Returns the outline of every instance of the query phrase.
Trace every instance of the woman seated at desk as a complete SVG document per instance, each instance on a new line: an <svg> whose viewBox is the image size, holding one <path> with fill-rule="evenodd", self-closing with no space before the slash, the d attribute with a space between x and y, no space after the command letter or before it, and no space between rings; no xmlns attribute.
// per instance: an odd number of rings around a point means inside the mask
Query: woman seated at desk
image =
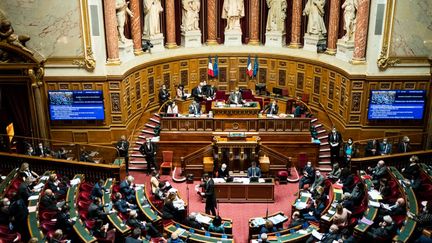
<svg viewBox="0 0 432 243"><path fill-rule="evenodd" d="M167 112L165 113L169 114L178 115L178 107L175 100L172 100L174 101L168 103Z"/></svg>
<svg viewBox="0 0 432 243"><path fill-rule="evenodd" d="M177 87L176 94L177 94L177 98L180 99L185 100L192 95L187 93L184 90L184 86L183 84L179 84Z"/></svg>

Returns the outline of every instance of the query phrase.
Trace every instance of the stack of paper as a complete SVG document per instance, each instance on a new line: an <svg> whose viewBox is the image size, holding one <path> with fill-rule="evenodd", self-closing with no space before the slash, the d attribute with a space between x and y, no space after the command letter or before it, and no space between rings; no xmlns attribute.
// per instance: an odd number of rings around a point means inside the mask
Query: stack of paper
<svg viewBox="0 0 432 243"><path fill-rule="evenodd" d="M307 207L307 203L305 202L297 201L299 202L296 202L294 206L297 208L295 209L301 210L306 208Z"/></svg>
<svg viewBox="0 0 432 243"><path fill-rule="evenodd" d="M274 216L267 219L269 220L275 225L285 221L286 219L287 221L287 217L280 214L278 214Z"/></svg>
<svg viewBox="0 0 432 243"><path fill-rule="evenodd" d="M39 190L45 185L42 183L40 183L32 188L36 189L34 190Z"/></svg>
<svg viewBox="0 0 432 243"><path fill-rule="evenodd" d="M382 196L380 194L377 190L372 190L367 193L371 196L371 198L374 200L382 200Z"/></svg>
<svg viewBox="0 0 432 243"><path fill-rule="evenodd" d="M372 225L374 222L373 221L368 219L364 217L360 220L360 222L368 225Z"/></svg>
<svg viewBox="0 0 432 243"><path fill-rule="evenodd" d="M80 179L78 178L74 179L73 178L70 182L71 186L74 186L79 184L80 183Z"/></svg>
<svg viewBox="0 0 432 243"><path fill-rule="evenodd" d="M380 203L376 201L373 201L369 200L368 205L378 208L380 207Z"/></svg>
<svg viewBox="0 0 432 243"><path fill-rule="evenodd" d="M314 230L313 229L312 234L316 239L321 240L323 236L323 234L318 232L319 231Z"/></svg>
<svg viewBox="0 0 432 243"><path fill-rule="evenodd" d="M196 220L201 223L208 224L210 223L212 219L210 217L199 214L196 215Z"/></svg>
<svg viewBox="0 0 432 243"><path fill-rule="evenodd" d="M331 220L330 219L327 215L324 215L320 218L327 221Z"/></svg>
<svg viewBox="0 0 432 243"><path fill-rule="evenodd" d="M260 226L265 224L265 220L262 218L261 217L253 219L252 224L255 226Z"/></svg>
<svg viewBox="0 0 432 243"><path fill-rule="evenodd" d="M174 232L177 233L178 236L181 236L186 230L182 228L179 228Z"/></svg>
<svg viewBox="0 0 432 243"><path fill-rule="evenodd" d="M33 195L28 198L29 201L34 200L38 200L39 199L39 195Z"/></svg>
<svg viewBox="0 0 432 243"><path fill-rule="evenodd" d="M308 192L301 192L301 197L305 197L309 198L312 197L312 194Z"/></svg>

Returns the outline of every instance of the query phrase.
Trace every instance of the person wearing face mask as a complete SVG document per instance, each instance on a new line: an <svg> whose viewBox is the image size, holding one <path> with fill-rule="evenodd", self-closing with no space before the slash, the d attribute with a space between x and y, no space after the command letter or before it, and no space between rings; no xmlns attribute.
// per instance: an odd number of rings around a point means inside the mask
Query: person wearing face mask
<svg viewBox="0 0 432 243"><path fill-rule="evenodd" d="M379 160L381 161L378 161L377 166L373 168L369 167L368 168L372 175L372 181L374 185L378 185L379 180L384 177L386 176L387 172L387 168L384 161L383 160Z"/></svg>
<svg viewBox="0 0 432 243"><path fill-rule="evenodd" d="M309 190L312 192L314 192L318 186L322 186L324 182L324 178L320 171L318 170L316 170L315 173L315 177L314 181Z"/></svg>
<svg viewBox="0 0 432 243"><path fill-rule="evenodd" d="M147 174L150 174L153 169L156 169L157 171L156 157L156 153L157 149L155 144L152 142L150 137L146 137L146 142L141 145L139 149L139 150L144 157L145 157L147 164Z"/></svg>
<svg viewBox="0 0 432 243"><path fill-rule="evenodd" d="M390 155L392 152L392 144L387 142L389 141L385 137L380 145L380 154L383 155Z"/></svg>
<svg viewBox="0 0 432 243"><path fill-rule="evenodd" d="M299 184L299 189L301 190L305 184L311 184L314 182L315 176L315 171L313 167L312 168L312 164L309 160L303 170L303 177L300 179Z"/></svg>
<svg viewBox="0 0 432 243"><path fill-rule="evenodd" d="M335 127L334 126L330 134L328 134L328 142L330 146L331 163L334 164L332 163L338 162L339 158L339 154L342 141L343 141L342 138L341 134L337 131Z"/></svg>
<svg viewBox="0 0 432 243"><path fill-rule="evenodd" d="M377 156L379 151L379 145L376 139L374 139L369 141L368 141L367 145L365 149L365 156Z"/></svg>
<svg viewBox="0 0 432 243"><path fill-rule="evenodd" d="M413 155L414 156L411 156L409 160L410 162L410 164L406 167L401 170L403 175L406 177L414 175L418 175L420 171L418 164L419 159L417 156Z"/></svg>
<svg viewBox="0 0 432 243"><path fill-rule="evenodd" d="M410 152L411 151L410 140L408 136L404 136L401 142L399 143L398 147L398 151L399 153L403 153Z"/></svg>
<svg viewBox="0 0 432 243"><path fill-rule="evenodd" d="M229 172L227 168L227 166L224 162L218 170L218 176L216 177L220 178L224 178L225 180L230 177Z"/></svg>
<svg viewBox="0 0 432 243"><path fill-rule="evenodd" d="M341 167L340 169L339 163L334 163L332 169L332 171L327 174L327 178L332 180L333 182L338 180L340 176L341 172Z"/></svg>
<svg viewBox="0 0 432 243"><path fill-rule="evenodd" d="M395 204L390 206L385 204L381 204L381 208L379 208L378 215L378 219L382 219L384 215L389 215L393 217L395 216L402 215L406 215L406 209L405 200L402 198L398 198Z"/></svg>
<svg viewBox="0 0 432 243"><path fill-rule="evenodd" d="M344 145L343 152L345 161L345 165L348 165L349 161L351 161L352 158L356 156L357 149L353 142L353 139L351 138L349 138L347 142ZM346 166L341 166L344 167Z"/></svg>
<svg viewBox="0 0 432 243"><path fill-rule="evenodd" d="M370 231L366 233L366 236L367 240L373 240L377 239L384 240L388 240L396 233L397 229L397 227L393 221L393 220L390 215L385 215L387 216L384 216L382 221L378 224L378 227L374 227L370 229Z"/></svg>
<svg viewBox="0 0 432 243"><path fill-rule="evenodd" d="M236 88L235 91L231 92L231 94L229 96L229 100L230 104L234 104L239 105L237 104L242 104L245 102L242 100L242 96L241 93L240 93L238 88Z"/></svg>

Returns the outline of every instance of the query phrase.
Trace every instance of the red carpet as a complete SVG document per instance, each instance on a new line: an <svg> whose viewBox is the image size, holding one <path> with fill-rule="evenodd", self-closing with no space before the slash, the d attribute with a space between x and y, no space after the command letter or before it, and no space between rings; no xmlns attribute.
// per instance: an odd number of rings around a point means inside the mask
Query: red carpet
<svg viewBox="0 0 432 243"><path fill-rule="evenodd" d="M221 217L226 218L231 218L233 221L233 233L235 241L240 243L247 242L248 238L248 219L259 216L265 216L267 205L266 203L219 203L219 212ZM280 185L275 185L275 203L268 203L268 210L269 214L279 211L283 212L289 217L291 214L291 205L295 198L294 194L298 189L298 183L292 183L294 184ZM189 188L189 212L204 212L204 203L201 202L199 195L197 195L194 189L195 184L199 184L199 181L195 181L194 185L190 184L173 182L169 176L161 176L161 180L167 180L171 183L173 187L178 189L183 200L187 201L187 188ZM140 184L145 184L148 188L149 184L149 177L142 172L135 171L130 173L135 177L135 183Z"/></svg>

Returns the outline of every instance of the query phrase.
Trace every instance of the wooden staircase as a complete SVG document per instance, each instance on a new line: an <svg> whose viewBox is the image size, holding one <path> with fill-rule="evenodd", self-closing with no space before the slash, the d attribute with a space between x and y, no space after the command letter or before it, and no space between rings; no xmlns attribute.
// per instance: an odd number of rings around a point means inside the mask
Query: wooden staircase
<svg viewBox="0 0 432 243"><path fill-rule="evenodd" d="M320 142L320 146L318 164L317 168L318 170L326 172L331 171L330 150L330 146L328 143L328 132L323 125L324 124L321 124L317 118L312 118L311 123L316 129L318 133L318 139Z"/></svg>

